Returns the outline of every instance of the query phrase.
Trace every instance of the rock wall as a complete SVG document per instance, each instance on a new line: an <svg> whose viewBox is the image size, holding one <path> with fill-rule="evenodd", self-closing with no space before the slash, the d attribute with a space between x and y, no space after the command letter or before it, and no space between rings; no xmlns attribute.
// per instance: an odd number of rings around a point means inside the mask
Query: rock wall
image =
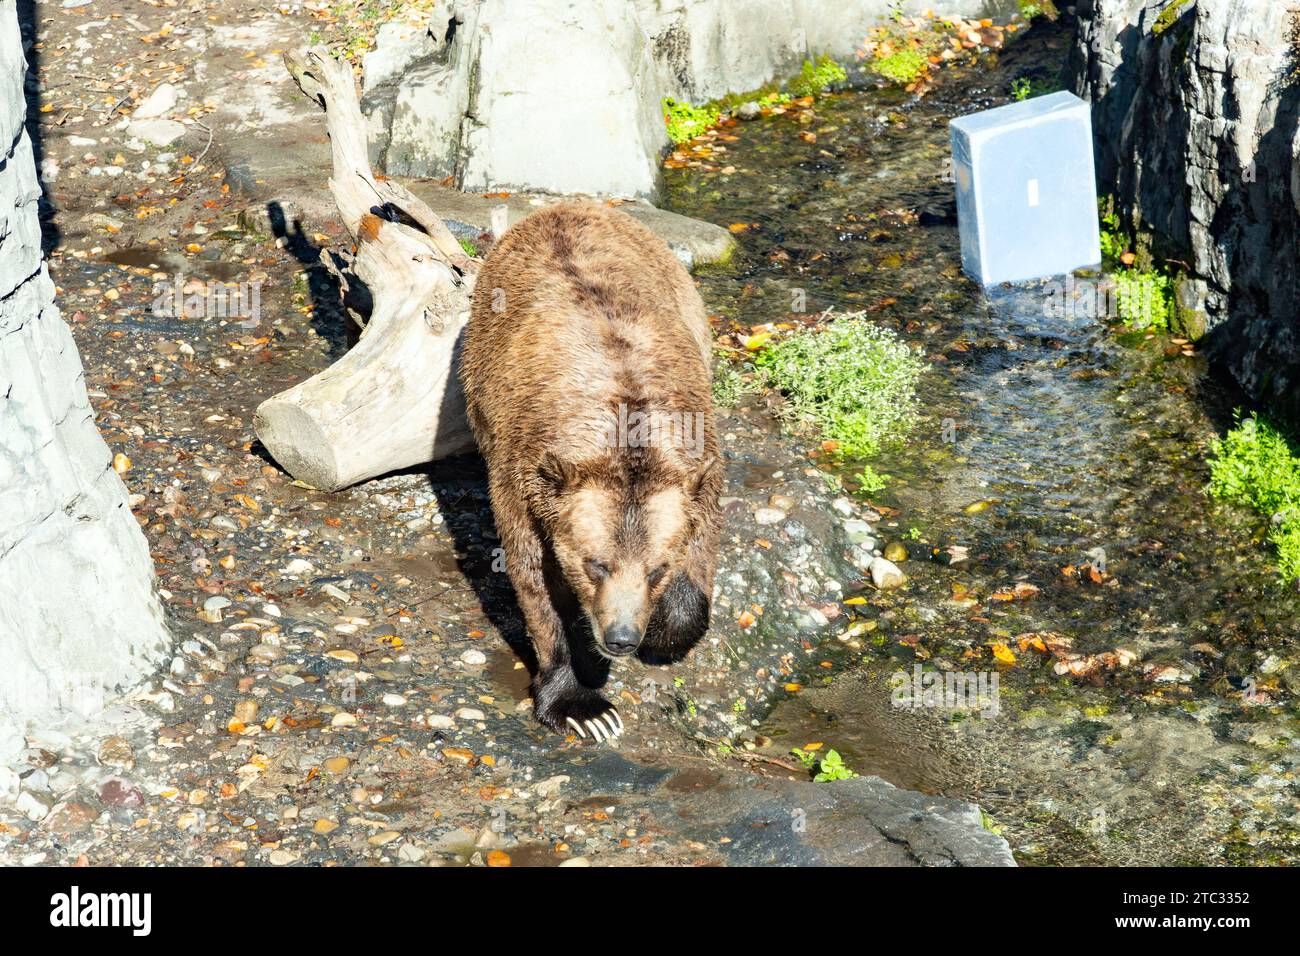
<svg viewBox="0 0 1300 956"><path fill-rule="evenodd" d="M91 715L107 695L122 690L151 670L168 643L153 585L153 572L146 541L127 504L126 489L111 465L111 453L96 429L77 349L54 303L54 287L43 260L37 206L40 193L30 141L24 129L24 63L14 0L0 1L0 203L0 763L23 746L22 733L31 725L44 727L73 713Z"/></svg>
<svg viewBox="0 0 1300 956"><path fill-rule="evenodd" d="M1292 417L1300 417L1300 173L1297 133L1300 126L1300 4L1286 0L1083 0L1078 5L1079 27L1071 64L1077 92L1092 103L1099 188L1118 197L1121 213L1130 225L1150 232L1151 251L1190 270L1195 295L1185 301L1207 332L1204 346L1257 399Z"/></svg>
<svg viewBox="0 0 1300 956"><path fill-rule="evenodd" d="M759 87L771 79L795 74L804 59L822 53L848 58L871 26L892 9L890 0L440 0L425 29L396 21L381 28L375 50L365 57L363 108L371 124L372 159L392 175L452 178L464 190L521 189L652 197L657 189L658 157L668 142L659 105L664 95L696 102ZM1015 10L1015 0L907 0L902 7L912 13L927 8L968 15Z"/></svg>

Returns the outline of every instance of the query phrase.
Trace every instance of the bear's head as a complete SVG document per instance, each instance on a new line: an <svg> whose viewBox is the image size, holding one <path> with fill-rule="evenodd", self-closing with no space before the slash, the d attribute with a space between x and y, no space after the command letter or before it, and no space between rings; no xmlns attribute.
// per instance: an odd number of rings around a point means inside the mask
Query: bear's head
<svg viewBox="0 0 1300 956"><path fill-rule="evenodd" d="M642 648L657 657L680 658L706 632L709 615L709 599L690 572L691 546L706 512L703 496L717 491L711 477L719 467L716 461L669 460L651 454L626 454L586 463L570 463L548 454L538 470L548 499L542 515L556 563L590 623L597 651L608 657L626 656Z"/></svg>

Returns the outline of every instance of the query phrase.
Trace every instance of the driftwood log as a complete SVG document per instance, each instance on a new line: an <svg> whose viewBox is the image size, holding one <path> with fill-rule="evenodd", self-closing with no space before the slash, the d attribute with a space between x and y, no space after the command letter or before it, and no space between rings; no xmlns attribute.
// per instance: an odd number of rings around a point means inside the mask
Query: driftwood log
<svg viewBox="0 0 1300 956"><path fill-rule="evenodd" d="M338 277L343 290L367 294L372 305L358 342L341 360L311 378L263 402L256 411L253 427L267 451L294 477L318 489L332 491L375 476L466 451L474 446L457 369L458 341L467 318L479 261L467 255L443 222L424 203L399 184L372 174L368 158L365 128L350 67L320 46L304 52L285 54L285 64L301 90L324 108L332 152L333 173L329 185L340 215L355 244L355 251L323 251L321 260Z"/></svg>

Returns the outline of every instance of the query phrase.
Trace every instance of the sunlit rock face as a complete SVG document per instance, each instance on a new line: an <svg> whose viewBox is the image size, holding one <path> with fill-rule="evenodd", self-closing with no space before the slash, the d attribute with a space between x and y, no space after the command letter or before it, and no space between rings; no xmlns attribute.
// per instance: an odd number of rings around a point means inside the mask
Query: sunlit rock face
<svg viewBox="0 0 1300 956"><path fill-rule="evenodd" d="M658 185L658 156L668 142L660 104L664 95L699 104L731 92L744 92L796 73L804 59L824 53L849 59L869 28L893 10L889 0L747 0L743 3L694 0L443 0L423 26L394 21L380 29L375 49L365 57L363 109L368 118L374 160L391 174L453 179L462 190L525 189L653 197ZM908 1L903 9L977 15L1015 7L1005 0Z"/></svg>
<svg viewBox="0 0 1300 956"><path fill-rule="evenodd" d="M1151 232L1153 252L1190 270L1195 280L1182 294L1187 331L1195 334L1207 329L1206 347L1249 393L1295 419L1300 412L1300 268L1300 167L1296 166L1300 100L1300 16L1273 0L1170 3L1166 0L1084 0L1078 4L1079 29L1071 59L1075 91L1092 102L1099 187L1118 196L1122 218Z"/></svg>
<svg viewBox="0 0 1300 956"><path fill-rule="evenodd" d="M0 4L0 144L0 264L0 762L23 746L22 736L71 718L91 716L112 694L126 689L152 670L168 645L146 541L128 506L126 488L112 466L111 453L95 427L77 349L54 303L54 287L43 262L37 204L40 193L31 144L24 129L23 58L14 3Z"/></svg>

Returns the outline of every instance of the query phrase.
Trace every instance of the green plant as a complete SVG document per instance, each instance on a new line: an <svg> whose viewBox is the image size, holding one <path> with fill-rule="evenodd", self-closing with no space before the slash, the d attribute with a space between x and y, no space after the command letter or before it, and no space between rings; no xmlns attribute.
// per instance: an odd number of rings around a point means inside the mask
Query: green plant
<svg viewBox="0 0 1300 956"><path fill-rule="evenodd" d="M1287 435L1267 421L1253 414L1243 419L1238 416L1237 423L1224 437L1211 442L1209 464L1211 476L1207 491L1214 497L1247 507L1270 518L1272 523L1268 538L1277 550L1279 575L1287 582L1300 579L1300 459Z"/></svg>
<svg viewBox="0 0 1300 956"><path fill-rule="evenodd" d="M811 772L816 771L812 779L816 782L826 782L857 777L858 775L845 764L840 754L834 750L828 750L824 756L819 759L817 755L795 747L791 752L800 762L804 768Z"/></svg>
<svg viewBox="0 0 1300 956"><path fill-rule="evenodd" d="M699 107L666 97L662 101L662 105L668 134L671 141L676 144L684 143L700 135L718 122L721 112L716 105L708 104Z"/></svg>
<svg viewBox="0 0 1300 956"><path fill-rule="evenodd" d="M1053 20L1060 16L1059 11L1052 0L1019 0L1019 13L1027 20L1032 20L1038 17L1046 17Z"/></svg>
<svg viewBox="0 0 1300 956"><path fill-rule="evenodd" d="M755 364L765 384L780 390L787 399L782 414L788 425L816 431L822 439L837 443L834 450L839 457L865 458L875 454L884 446L902 439L916 423L915 385L928 366L893 331L871 323L861 313L841 315L822 331L804 330L769 345L757 354Z"/></svg>
<svg viewBox="0 0 1300 956"><path fill-rule="evenodd" d="M1117 312L1119 317L1131 328L1142 331L1167 331L1176 312L1174 283L1171 277L1155 271L1122 270L1114 274Z"/></svg>
<svg viewBox="0 0 1300 956"><path fill-rule="evenodd" d="M1028 77L1021 77L1012 81L1009 88L1012 100L1019 102L1034 97L1048 94L1059 90L1059 85L1049 81Z"/></svg>
<svg viewBox="0 0 1300 956"><path fill-rule="evenodd" d="M1133 258L1129 253L1130 242L1111 201L1104 197L1099 200L1099 234L1103 268L1109 272L1114 285L1117 315L1130 328L1143 331L1168 331L1177 314L1176 285L1174 278L1163 271L1134 269L1131 265Z"/></svg>
<svg viewBox="0 0 1300 956"><path fill-rule="evenodd" d="M735 407L745 395L752 393L756 387L752 379L747 379L740 369L733 365L725 358L720 358L716 366L712 386L712 393L714 404L721 408Z"/></svg>
<svg viewBox="0 0 1300 956"><path fill-rule="evenodd" d="M856 476L858 484L858 493L867 496L877 494L887 487L889 480L889 476L878 473L869 465L865 465Z"/></svg>
<svg viewBox="0 0 1300 956"><path fill-rule="evenodd" d="M907 48L883 56L879 56L872 60L870 68L895 84L904 85L916 82L928 69L928 58L925 52L914 48Z"/></svg>
<svg viewBox="0 0 1300 956"><path fill-rule="evenodd" d="M824 91L835 83L845 81L848 75L845 68L828 55L824 54L814 60L805 60L802 65L801 72L787 84L788 91L796 97L814 96Z"/></svg>
<svg viewBox="0 0 1300 956"><path fill-rule="evenodd" d="M478 257L478 250L474 241L468 238L459 238L459 244L466 254L472 257Z"/></svg>
<svg viewBox="0 0 1300 956"><path fill-rule="evenodd" d="M1100 241L1104 267L1109 269L1118 266L1120 258L1127 249L1127 239L1121 228L1117 212L1107 210L1110 201L1103 196L1099 202Z"/></svg>

